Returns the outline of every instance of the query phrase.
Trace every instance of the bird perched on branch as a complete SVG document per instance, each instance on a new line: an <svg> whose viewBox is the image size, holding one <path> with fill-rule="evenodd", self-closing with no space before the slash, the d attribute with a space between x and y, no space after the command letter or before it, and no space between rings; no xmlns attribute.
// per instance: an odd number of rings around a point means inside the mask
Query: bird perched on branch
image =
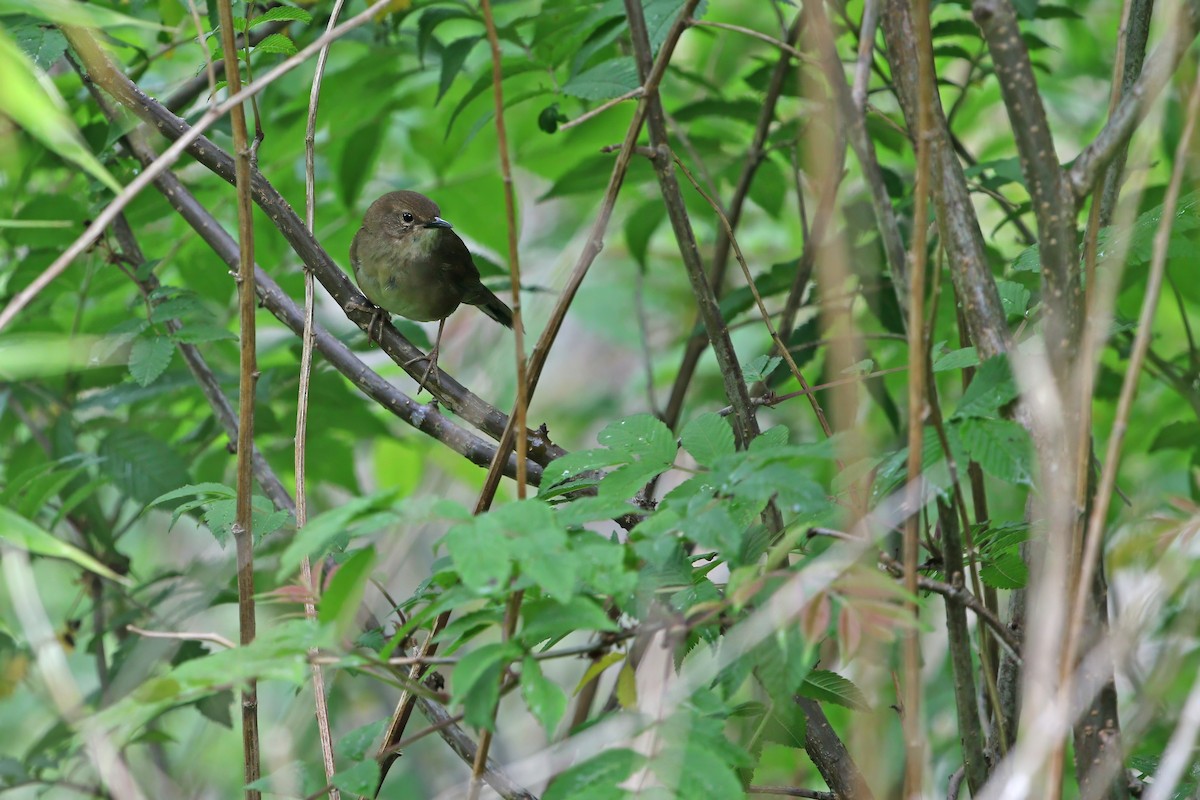
<svg viewBox="0 0 1200 800"><path fill-rule="evenodd" d="M382 327L382 312L398 314L413 321L439 321L437 337L428 358L429 364L418 385L418 392L435 368L446 318L463 302L476 306L491 318L510 329L514 325L511 309L481 282L480 274L466 245L452 229L452 225L440 217L439 207L425 195L405 190L384 194L369 207L351 245L350 258L358 285L367 298L376 305ZM368 337L375 324L374 319L368 327ZM404 366L421 360L417 357Z"/></svg>

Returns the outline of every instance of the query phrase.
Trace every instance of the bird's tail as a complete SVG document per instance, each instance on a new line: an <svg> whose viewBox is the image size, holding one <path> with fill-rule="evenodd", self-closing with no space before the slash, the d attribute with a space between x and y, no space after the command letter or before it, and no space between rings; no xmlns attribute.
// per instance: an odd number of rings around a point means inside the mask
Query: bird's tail
<svg viewBox="0 0 1200 800"><path fill-rule="evenodd" d="M513 327L513 317L511 309L498 297L483 285L479 284L476 289L464 298L465 302L476 306L487 315L509 329Z"/></svg>

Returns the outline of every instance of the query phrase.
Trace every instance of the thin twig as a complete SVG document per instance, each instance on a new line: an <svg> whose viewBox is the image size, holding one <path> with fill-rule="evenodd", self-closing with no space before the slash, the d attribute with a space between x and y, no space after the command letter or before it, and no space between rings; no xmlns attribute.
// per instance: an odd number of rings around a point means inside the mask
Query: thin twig
<svg viewBox="0 0 1200 800"><path fill-rule="evenodd" d="M216 644L227 649L233 649L237 647L236 643L216 633L190 632L158 631L144 629L130 624L125 626L125 630L147 638L178 640L183 641L206 642Z"/></svg>
<svg viewBox="0 0 1200 800"><path fill-rule="evenodd" d="M294 458L297 536L307 523L306 458L308 413L314 339L315 280L311 270L304 269L305 302L298 393ZM318 53L310 93L305 138L305 223L310 232L314 231L315 217L315 134L321 87L330 46L326 44ZM332 782L336 767L324 676L320 665L310 661L315 709L323 766L327 782ZM302 584L315 594L321 589L314 583L310 558L305 554L300 563L300 577ZM333 31L345 0L335 0L325 32ZM314 602L306 597L304 605L306 617L316 620L317 610ZM336 787L329 790L329 800L340 800L340 792Z"/></svg>
<svg viewBox="0 0 1200 800"><path fill-rule="evenodd" d="M560 125L558 131L564 131L582 124L602 114L606 111L630 99L640 98L644 92L642 87L638 87L615 98L611 99L571 120Z"/></svg>
<svg viewBox="0 0 1200 800"><path fill-rule="evenodd" d="M745 279L758 308L761 317L776 348L787 364L792 375L801 386L801 390L809 399L810 404L826 437L833 435L822 408L815 395L792 356L790 350L781 339L762 300L745 259L735 237L731 223L719 206L702 188L684 164L676 157L674 161L684 175L717 215L723 227Z"/></svg>
<svg viewBox="0 0 1200 800"><path fill-rule="evenodd" d="M737 25L706 20L694 19L688 23L694 27L709 27L732 31L767 43L793 57L805 62L810 61L809 57L787 42L755 30Z"/></svg>
<svg viewBox="0 0 1200 800"><path fill-rule="evenodd" d="M512 420L517 429L525 429L529 389L526 384L526 365L520 296L520 270L515 195L504 114L503 76L502 59L498 34L490 0L480 0L492 59L492 80L497 144L504 190L515 352L516 395ZM499 700L491 710L492 726L481 731L472 771L469 800L477 800L485 773L499 706ZM502 631L502 637L505 642L512 640L518 622L524 591L518 588L509 596ZM525 437L518 437L515 442L518 467L517 498L523 501L526 497L524 468L527 444ZM497 449L497 461L501 463L506 451ZM480 513L482 502L476 506L476 513Z"/></svg>

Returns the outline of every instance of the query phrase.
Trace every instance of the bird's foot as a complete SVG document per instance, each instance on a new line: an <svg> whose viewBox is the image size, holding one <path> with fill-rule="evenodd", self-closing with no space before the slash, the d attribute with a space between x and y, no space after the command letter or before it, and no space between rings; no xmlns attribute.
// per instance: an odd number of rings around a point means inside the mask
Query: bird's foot
<svg viewBox="0 0 1200 800"><path fill-rule="evenodd" d="M402 366L406 369L413 364L422 361L428 361L428 365L418 383L417 395L426 388L426 383L432 375L435 383L440 384L437 371L438 348L436 345L426 356L419 356L408 361Z"/></svg>
<svg viewBox="0 0 1200 800"><path fill-rule="evenodd" d="M355 311L366 312L373 315L366 328L368 340L378 343L381 335L384 322L390 318L390 314L383 309L371 303L363 303L356 300L351 300L343 306L344 311L348 313Z"/></svg>

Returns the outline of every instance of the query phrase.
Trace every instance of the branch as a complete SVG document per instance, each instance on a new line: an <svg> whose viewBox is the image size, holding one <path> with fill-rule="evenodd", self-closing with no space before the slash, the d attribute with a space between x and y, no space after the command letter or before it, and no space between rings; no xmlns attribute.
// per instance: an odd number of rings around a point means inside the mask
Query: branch
<svg viewBox="0 0 1200 800"><path fill-rule="evenodd" d="M987 260L983 239L961 166L953 151L943 109L936 92L933 98L933 119L928 131L930 154L930 180L941 241L948 254L951 278L968 322L970 333L982 360L1008 351L1008 328L993 275ZM908 0L887 0L881 17L896 94L910 132L920 130L918 105L920 76L916 47L916 35Z"/></svg>
<svg viewBox="0 0 1200 800"><path fill-rule="evenodd" d="M841 800L872 800L873 796L855 763L831 725L817 701L799 695L796 699L807 720L804 747L826 783Z"/></svg>
<svg viewBox="0 0 1200 800"><path fill-rule="evenodd" d="M1091 143L1078 155L1067 174L1067 179L1076 203L1081 203L1092 191L1100 172L1124 151L1129 139L1146 114L1151 103L1163 89L1190 46L1200 23L1200 0L1189 0L1182 5L1177 23L1171 26L1167 41L1159 45L1146 64L1140 76L1128 87L1106 125Z"/></svg>
<svg viewBox="0 0 1200 800"><path fill-rule="evenodd" d="M732 230L737 228L750 187L760 165L766 156L764 147L786 79L791 69L793 48L783 50L772 72L759 117L728 207L729 224ZM702 333L688 338L681 363L663 416L664 423L673 430L678 426L686 392L708 340ZM709 283L718 295L722 292L730 251L730 237L722 227L717 234L709 274ZM787 34L787 42L795 42L800 32L803 16L798 14Z"/></svg>
<svg viewBox="0 0 1200 800"><path fill-rule="evenodd" d="M1132 0L1128 4L1128 18L1123 21L1122 34L1119 43L1121 78L1115 100L1124 97L1141 76L1147 47L1154 0ZM1104 183L1101 195L1098 228L1111 224L1116 208L1118 196L1124 177L1124 169L1128 152L1128 140L1119 148L1104 173Z"/></svg>
<svg viewBox="0 0 1200 800"><path fill-rule="evenodd" d="M884 251L886 261L900 307L908 307L908 281L905 249L891 198L884 182L874 143L866 127L866 81L869 74L869 63L874 45L875 19L867 15L877 11L873 2L867 3L861 36L870 35L871 39L861 41L854 91L847 85L843 67L836 48L836 38L820 1L806 0L805 6L818 30L814 38L822 48L819 62L837 102L849 142L854 151L870 191L871 201ZM861 92L861 104L855 96Z"/></svg>
<svg viewBox="0 0 1200 800"><path fill-rule="evenodd" d="M305 301L301 359L299 369L294 460L297 536L308 521L306 478L307 432L313 354L315 289L312 271L305 269L304 274ZM315 138L321 86L330 49L327 44L319 51L312 81L304 142L305 146L305 225L311 233L315 228ZM320 664L310 661L313 684L314 707L323 767L327 781L332 782L336 767L325 680ZM313 580L310 557L306 554L300 562L300 580L305 587L315 593L319 591ZM335 0L326 29L333 30L346 0ZM318 613L313 599L306 599L304 605L306 618L315 620ZM340 790L331 787L328 800L341 800ZM310 657L318 654L317 648L310 649Z"/></svg>
<svg viewBox="0 0 1200 800"><path fill-rule="evenodd" d="M1075 360L1082 326L1083 290L1081 281L1076 224L1076 207L1066 175L1059 165L1051 132L1028 54L1011 0L974 0L973 17L983 31L1010 120L1022 171L1037 221L1043 293L1045 340L1052 369L1061 386L1065 386Z"/></svg>
<svg viewBox="0 0 1200 800"><path fill-rule="evenodd" d="M645 99L648 105L647 122L651 145L657 152L654 165L669 218L679 247L685 269L722 376L726 395L734 410L732 421L739 448L744 449L757 435L759 430L745 381L713 288L704 269L695 236L674 171L661 99L658 93L647 91ZM625 4L635 58L642 80L647 82L654 67L649 39L641 4L626 0Z"/></svg>

